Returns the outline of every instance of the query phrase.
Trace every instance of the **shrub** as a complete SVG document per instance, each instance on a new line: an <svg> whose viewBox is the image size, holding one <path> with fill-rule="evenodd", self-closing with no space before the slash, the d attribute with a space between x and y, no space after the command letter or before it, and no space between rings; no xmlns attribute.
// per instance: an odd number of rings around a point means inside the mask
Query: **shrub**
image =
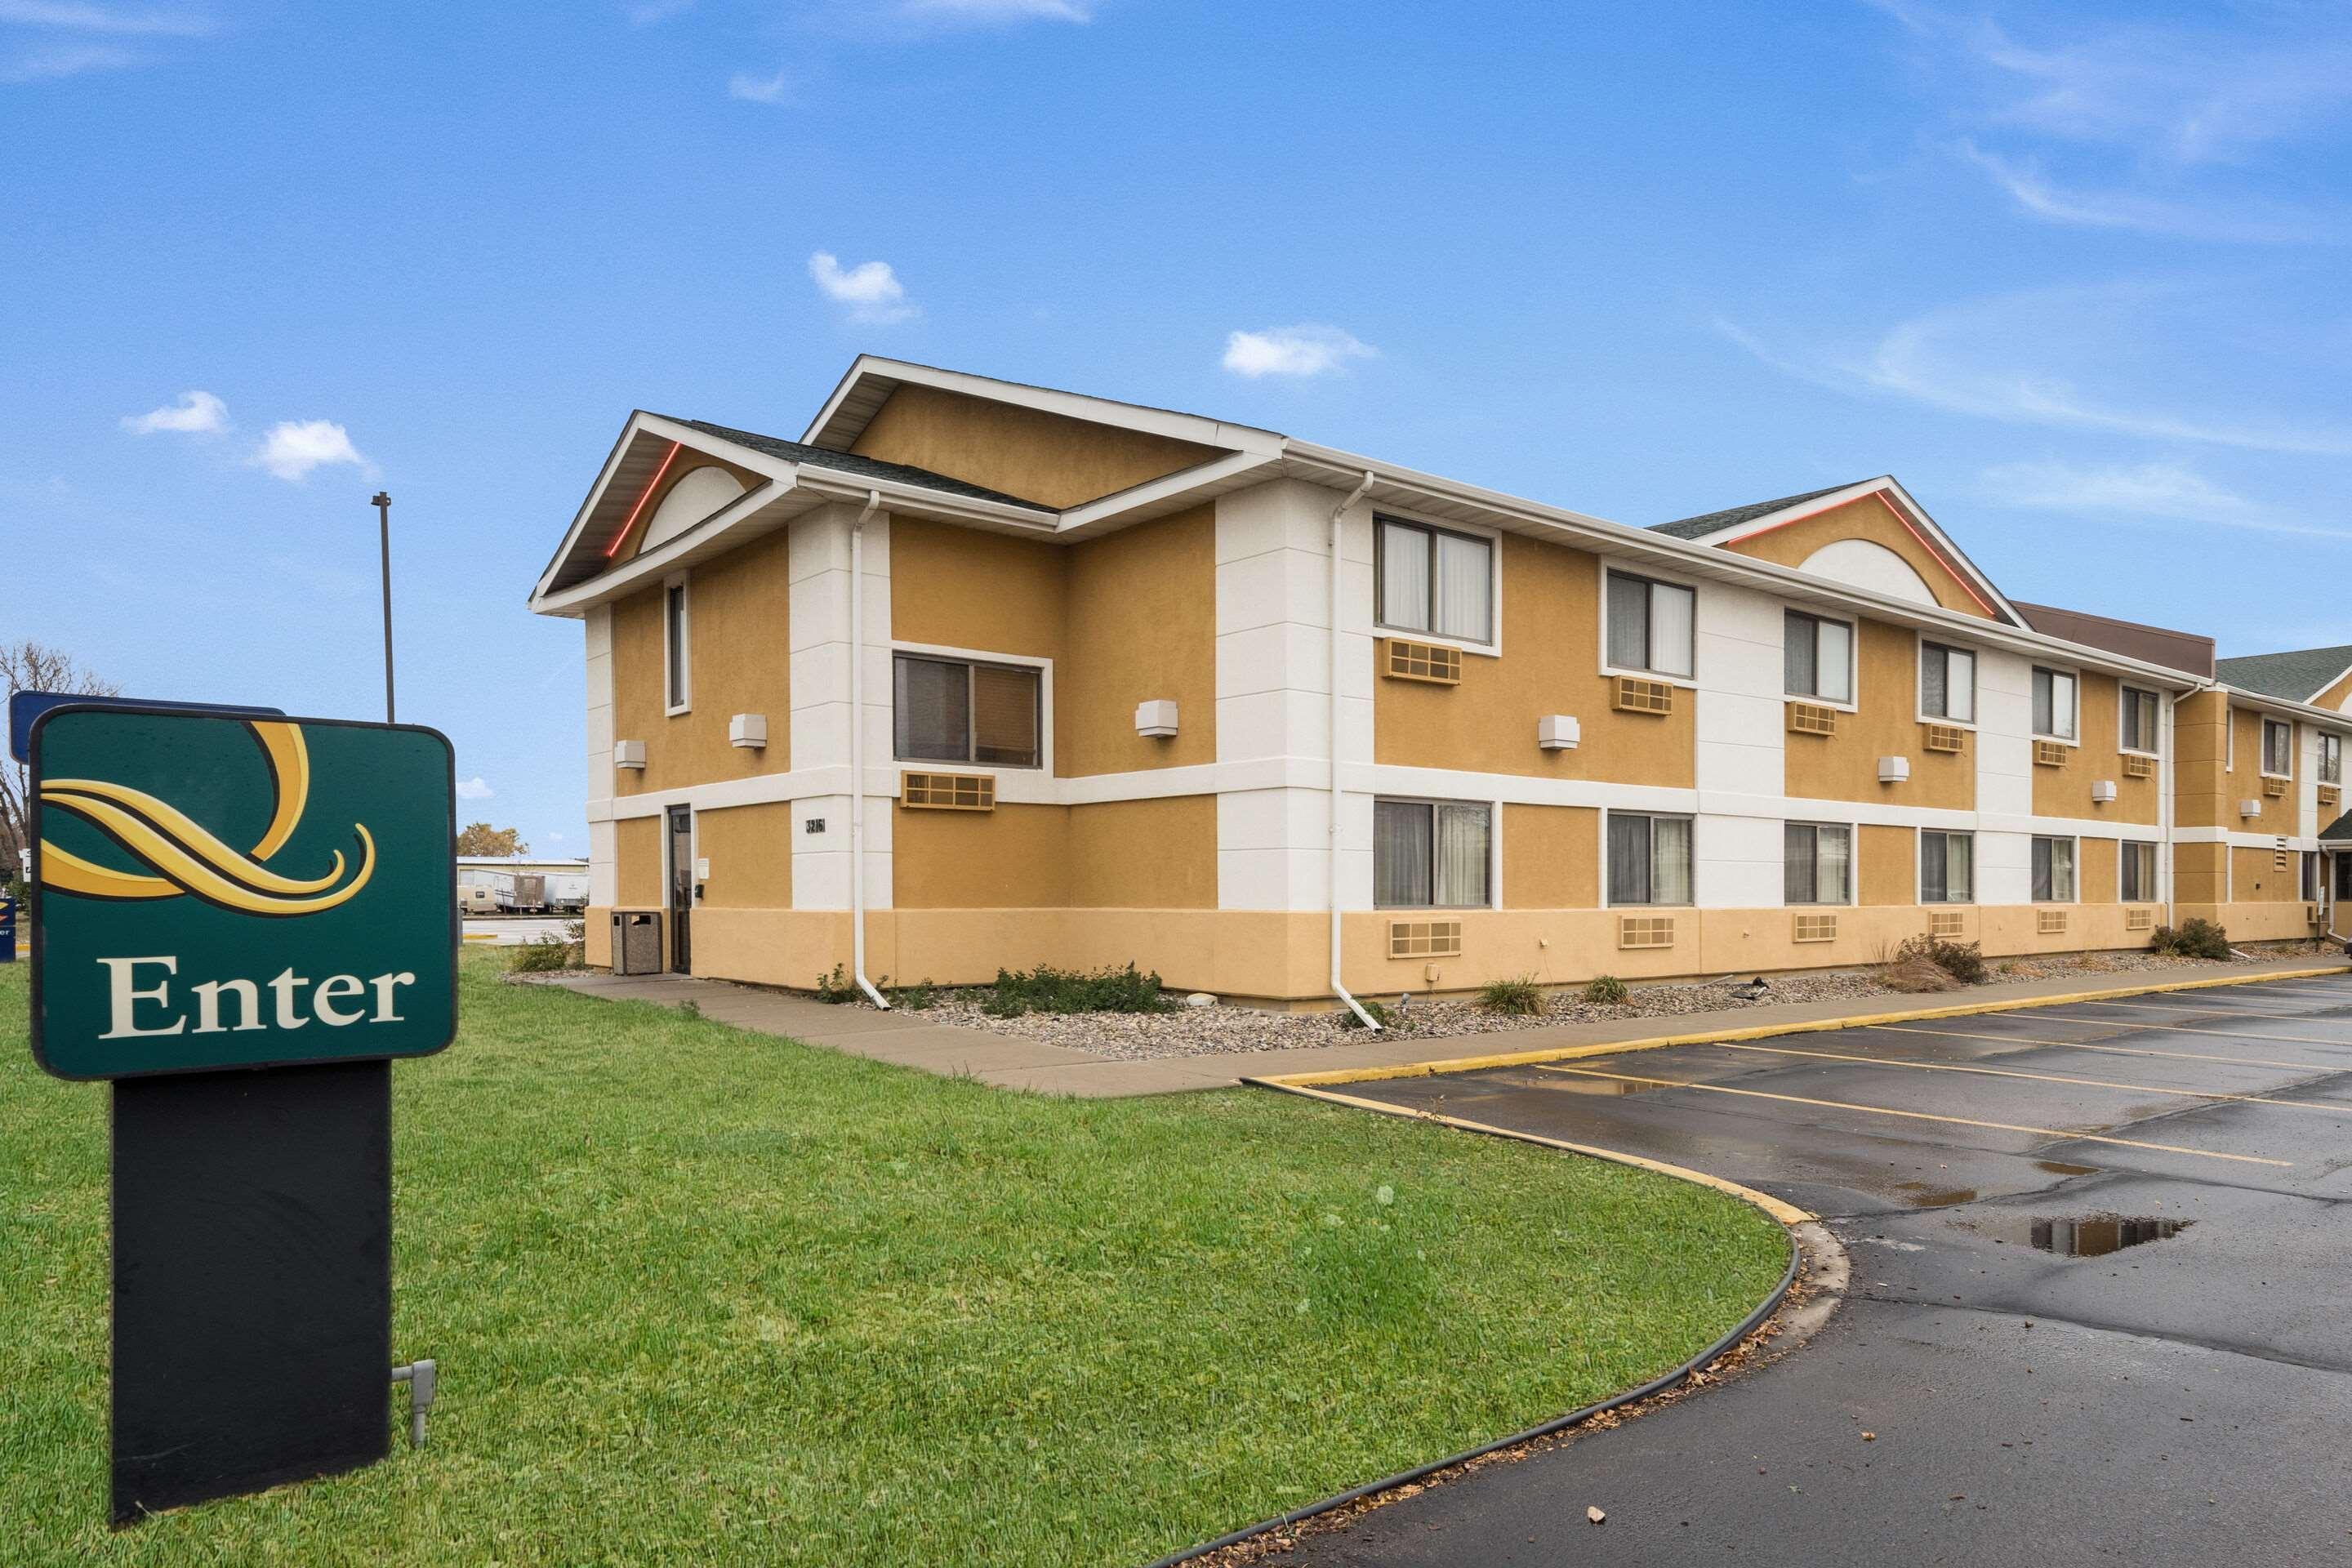
<svg viewBox="0 0 2352 1568"><path fill-rule="evenodd" d="M1543 996L1532 974L1493 981L1481 989L1480 1005L1486 1009L1506 1015L1530 1016L1540 1015L1544 1009Z"/></svg>
<svg viewBox="0 0 2352 1568"><path fill-rule="evenodd" d="M937 987L927 978L918 984L905 985L890 990L887 994L893 1006L914 1010L927 1010L938 1001Z"/></svg>
<svg viewBox="0 0 2352 1568"><path fill-rule="evenodd" d="M2225 928L2204 918L2192 918L2177 928L2168 925L2158 927L2151 936L2151 949L2158 953L2210 960L2227 960L2232 953Z"/></svg>
<svg viewBox="0 0 2352 1568"><path fill-rule="evenodd" d="M814 999L829 1005L845 1005L855 1000L859 993L854 980L848 973L845 965L837 963L831 973L818 976L814 987Z"/></svg>
<svg viewBox="0 0 2352 1568"><path fill-rule="evenodd" d="M1914 994L1945 992L1959 989L1959 982L1943 968L1923 953L1913 952L1889 964L1880 977L1889 988L1898 992Z"/></svg>
<svg viewBox="0 0 2352 1568"><path fill-rule="evenodd" d="M1391 1009L1377 1000L1360 999L1359 1004L1364 1014L1370 1016L1377 1026L1384 1029L1390 1026L1391 1020ZM1354 1010L1343 1007L1339 1016L1341 1027L1347 1029L1361 1029L1365 1026Z"/></svg>
<svg viewBox="0 0 2352 1568"><path fill-rule="evenodd" d="M1582 990L1582 1000L1588 1004L1603 1005L1622 1005L1628 999L1628 988L1622 981L1612 975L1602 974L1590 981Z"/></svg>
<svg viewBox="0 0 2352 1568"><path fill-rule="evenodd" d="M1988 978L1988 967L1978 943L1955 942L1923 934L1906 939L1895 950L1890 963L1897 967L1917 959L1930 963L1961 984L1979 984Z"/></svg>
<svg viewBox="0 0 2352 1568"><path fill-rule="evenodd" d="M1157 1014L1175 1011L1181 1004L1163 994L1158 973L1140 974L1130 963L1118 969L1105 968L1097 972L1066 971L1042 965L1026 973L1000 970L993 987L982 1002L983 1011L996 1017L1017 1017L1028 1013L1072 1014L1084 1013Z"/></svg>
<svg viewBox="0 0 2352 1568"><path fill-rule="evenodd" d="M583 945L551 935L547 935L516 947L509 967L514 972L535 973L562 971L581 966L584 961Z"/></svg>

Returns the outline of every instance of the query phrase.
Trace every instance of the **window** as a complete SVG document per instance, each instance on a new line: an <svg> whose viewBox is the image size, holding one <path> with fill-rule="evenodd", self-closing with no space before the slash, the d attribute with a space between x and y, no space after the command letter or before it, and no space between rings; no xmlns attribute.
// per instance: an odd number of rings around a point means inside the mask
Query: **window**
<svg viewBox="0 0 2352 1568"><path fill-rule="evenodd" d="M2075 869L2076 842L2074 838L2037 837L2032 839L2032 899L2037 902L2074 902L2076 896Z"/></svg>
<svg viewBox="0 0 2352 1568"><path fill-rule="evenodd" d="M2125 902L2145 902L2157 900L2157 852L2155 844L2126 842L2119 845L2119 899Z"/></svg>
<svg viewBox="0 0 2352 1568"><path fill-rule="evenodd" d="M1784 636L1786 693L1842 702L1853 700L1853 628L1849 624L1793 611L1786 613Z"/></svg>
<svg viewBox="0 0 2352 1568"><path fill-rule="evenodd" d="M1036 767L1041 763L1041 677L1038 668L953 660L901 654L894 659L894 750L897 759Z"/></svg>
<svg viewBox="0 0 2352 1568"><path fill-rule="evenodd" d="M2338 735L2323 733L2317 739L2317 777L2321 783L2340 784L2342 781L2341 754L2341 739Z"/></svg>
<svg viewBox="0 0 2352 1568"><path fill-rule="evenodd" d="M1493 542L1489 540L1449 532L1383 517L1377 521L1376 573L1380 623L1386 626L1486 643L1493 638Z"/></svg>
<svg viewBox="0 0 2352 1568"><path fill-rule="evenodd" d="M1972 900L1973 835L1923 830L1921 834L1920 899L1921 903L1967 903Z"/></svg>
<svg viewBox="0 0 2352 1568"><path fill-rule="evenodd" d="M1374 899L1381 908L1482 908L1489 904L1490 807L1484 804L1379 799L1374 802Z"/></svg>
<svg viewBox="0 0 2352 1568"><path fill-rule="evenodd" d="M1607 820L1609 902L1612 905L1686 905L1692 902L1692 822L1689 818L1610 812Z"/></svg>
<svg viewBox="0 0 2352 1568"><path fill-rule="evenodd" d="M2071 674L2037 667L2032 669L2032 727L2037 736L2073 741L2076 735L2076 680Z"/></svg>
<svg viewBox="0 0 2352 1568"><path fill-rule="evenodd" d="M2292 776L2292 759L2293 730L2289 722L2264 718L2262 721L2262 770L2266 775Z"/></svg>
<svg viewBox="0 0 2352 1568"><path fill-rule="evenodd" d="M2119 744L2123 750L2152 753L2158 751L2158 699L2156 693L2126 686L2120 689L2120 723Z"/></svg>
<svg viewBox="0 0 2352 1568"><path fill-rule="evenodd" d="M2318 856L2315 853L2307 851L2300 853L2299 878L2299 897L2305 902L2316 901L2318 897Z"/></svg>
<svg viewBox="0 0 2352 1568"><path fill-rule="evenodd" d="M687 583L680 581L668 584L665 595L666 707L672 714L686 710L689 703L688 599Z"/></svg>
<svg viewBox="0 0 2352 1568"><path fill-rule="evenodd" d="M1607 579L1607 660L1612 667L1689 678L1694 674L1695 590L1611 571Z"/></svg>
<svg viewBox="0 0 2352 1568"><path fill-rule="evenodd" d="M1844 826L1789 823L1784 826L1784 900L1790 904L1848 904L1851 900L1851 829Z"/></svg>
<svg viewBox="0 0 2352 1568"><path fill-rule="evenodd" d="M1933 643L1921 644L1920 711L1923 717L1968 723L1974 722L1975 657L1971 652Z"/></svg>

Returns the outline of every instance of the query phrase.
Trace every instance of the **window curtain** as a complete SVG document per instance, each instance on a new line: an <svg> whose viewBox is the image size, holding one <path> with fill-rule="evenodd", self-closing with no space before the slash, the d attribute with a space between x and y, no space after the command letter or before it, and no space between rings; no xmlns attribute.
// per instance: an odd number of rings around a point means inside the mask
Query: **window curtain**
<svg viewBox="0 0 2352 1568"><path fill-rule="evenodd" d="M1790 904L1811 904L1820 901L1817 881L1817 829L1809 825L1789 824L1784 826L1784 902Z"/></svg>
<svg viewBox="0 0 2352 1568"><path fill-rule="evenodd" d="M1814 689L1822 698L1835 701L1852 700L1852 628L1841 622L1822 621L1818 623L1819 639L1817 660L1819 685Z"/></svg>
<svg viewBox="0 0 2352 1568"><path fill-rule="evenodd" d="M1843 904L1850 901L1851 844L1849 829L1841 826L1818 828L1818 846L1817 901L1828 904Z"/></svg>
<svg viewBox="0 0 2352 1568"><path fill-rule="evenodd" d="M1491 546L1487 542L1448 535L1436 535L1438 596L1434 629L1440 634L1484 642L1491 639Z"/></svg>
<svg viewBox="0 0 2352 1568"><path fill-rule="evenodd" d="M1651 641L1654 662L1651 667L1663 673L1687 678L1694 674L1693 651L1695 594L1688 588L1654 584L1651 595Z"/></svg>
<svg viewBox="0 0 2352 1568"><path fill-rule="evenodd" d="M1946 656L1948 691L1944 711L1945 716L1961 722L1974 722L1973 704L1975 682L1973 653L1948 649Z"/></svg>
<svg viewBox="0 0 2352 1568"><path fill-rule="evenodd" d="M1374 826L1375 853L1375 903L1381 907L1427 907L1433 902L1432 867L1432 809L1422 803L1376 801Z"/></svg>
<svg viewBox="0 0 2352 1568"><path fill-rule="evenodd" d="M1649 591L1647 584L1612 574L1608 580L1607 609L1609 663L1621 668L1639 669L1649 668Z"/></svg>
<svg viewBox="0 0 2352 1568"><path fill-rule="evenodd" d="M2032 841L2032 900L2040 902L2051 901L2053 898L2053 840L2037 837Z"/></svg>
<svg viewBox="0 0 2352 1568"><path fill-rule="evenodd" d="M1939 717L1953 717L1948 689L1948 671L1949 657L1947 651L1928 645L1921 649L1921 710L1924 714Z"/></svg>
<svg viewBox="0 0 2352 1568"><path fill-rule="evenodd" d="M2032 724L2036 734L2054 734L2053 702L2054 677L2049 672L2037 669L2032 674Z"/></svg>
<svg viewBox="0 0 2352 1568"><path fill-rule="evenodd" d="M968 665L903 657L895 659L894 704L895 752L898 758L915 760L969 761Z"/></svg>
<svg viewBox="0 0 2352 1568"><path fill-rule="evenodd" d="M1435 807L1434 881L1435 903L1449 907L1475 907L1487 904L1490 838L1488 808L1483 805L1448 804Z"/></svg>
<svg viewBox="0 0 2352 1568"><path fill-rule="evenodd" d="M2052 839L2050 843L2051 850L2052 890L2050 896L2056 901L2072 902L2075 897L2074 842L2070 839Z"/></svg>
<svg viewBox="0 0 2352 1568"><path fill-rule="evenodd" d="M1669 905L1688 905L1692 900L1692 822L1682 818L1653 818L1652 823L1652 902Z"/></svg>
<svg viewBox="0 0 2352 1568"><path fill-rule="evenodd" d="M1790 613L1784 619L1784 659L1785 689L1791 695L1815 695L1819 692L1817 658L1819 623L1810 616Z"/></svg>
<svg viewBox="0 0 2352 1568"><path fill-rule="evenodd" d="M1381 551L1381 597L1380 618L1383 625L1415 630L1430 630L1431 572L1430 548L1432 536L1422 531L1382 522Z"/></svg>
<svg viewBox="0 0 2352 1568"><path fill-rule="evenodd" d="M681 707L686 701L687 649L686 630L686 587L673 584L667 591L666 597L666 635L667 646L667 706Z"/></svg>
<svg viewBox="0 0 2352 1568"><path fill-rule="evenodd" d="M971 667L971 701L975 761L1016 766L1037 766L1040 759L1039 676L1034 669L981 665Z"/></svg>
<svg viewBox="0 0 2352 1568"><path fill-rule="evenodd" d="M1608 822L1609 844L1610 901L1613 904L1645 905L1653 902L1651 869L1651 818L1612 813Z"/></svg>
<svg viewBox="0 0 2352 1568"><path fill-rule="evenodd" d="M1920 839L1920 899L1923 903L1948 902L1946 835L1922 833Z"/></svg>
<svg viewBox="0 0 2352 1568"><path fill-rule="evenodd" d="M1972 899L1972 839L1967 835L1945 835L1945 842L1947 849L1946 896L1948 901L1966 902Z"/></svg>

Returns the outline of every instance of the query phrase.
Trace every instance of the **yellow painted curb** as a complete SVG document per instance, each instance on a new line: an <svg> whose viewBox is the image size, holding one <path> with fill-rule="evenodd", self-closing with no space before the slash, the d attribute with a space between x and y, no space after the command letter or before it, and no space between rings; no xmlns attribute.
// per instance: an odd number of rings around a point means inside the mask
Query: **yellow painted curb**
<svg viewBox="0 0 2352 1568"><path fill-rule="evenodd" d="M1517 1141L1639 1168L1699 1184L1749 1203L1786 1227L1813 1221L1817 1216L1769 1194L1709 1173L1632 1154L1580 1144L1387 1102L1337 1093L1276 1077L1244 1080L1295 1094L1381 1113Z"/></svg>
<svg viewBox="0 0 2352 1568"><path fill-rule="evenodd" d="M462 940L470 942L495 942L498 939L497 933L489 932L481 933L464 933Z"/></svg>
<svg viewBox="0 0 2352 1568"><path fill-rule="evenodd" d="M2116 997L2231 986L2252 986L2272 982L2345 975L2352 971L2339 965L2251 976L2236 975L2139 984L2105 990L1850 1016L1831 1019L1770 1024L1737 1028L1449 1058L1406 1064L1266 1076L1248 1080L1287 1089L1374 1081L1609 1056L1682 1046L1722 1043L2072 1005Z"/></svg>

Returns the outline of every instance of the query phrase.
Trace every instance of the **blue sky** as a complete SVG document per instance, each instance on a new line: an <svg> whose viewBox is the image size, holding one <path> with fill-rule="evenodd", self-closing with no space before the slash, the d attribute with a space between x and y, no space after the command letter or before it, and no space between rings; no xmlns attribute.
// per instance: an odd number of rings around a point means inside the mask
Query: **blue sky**
<svg viewBox="0 0 2352 1568"><path fill-rule="evenodd" d="M582 849L580 629L527 615L523 597L633 405L793 436L859 349L1245 420L1637 524L1894 471L2011 595L2211 631L2228 653L2352 640L2352 5L1938 6L1902 0L1804 5L1177 4L1172 0L618 0L538 6L291 5L280 0L0 0L0 635L59 643L136 693L370 718L381 710L372 491L394 494L402 716L446 729L477 792L460 809L519 826L541 851Z"/></svg>

